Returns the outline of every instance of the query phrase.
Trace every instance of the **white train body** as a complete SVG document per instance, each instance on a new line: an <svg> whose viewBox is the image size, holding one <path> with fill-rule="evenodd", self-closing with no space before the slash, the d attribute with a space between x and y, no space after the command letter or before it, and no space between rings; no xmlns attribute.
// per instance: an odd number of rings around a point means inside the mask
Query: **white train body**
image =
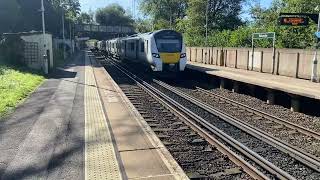
<svg viewBox="0 0 320 180"><path fill-rule="evenodd" d="M173 69L176 71L184 71L187 62L186 53L186 48L183 42L183 38L181 34L175 31L171 30L160 30L154 32L139 34L127 37L119 38L114 39L106 41L106 48L107 54L124 60L133 61L146 64L150 66L153 71L163 71L167 69Z"/></svg>
<svg viewBox="0 0 320 180"><path fill-rule="evenodd" d="M97 43L97 47L99 51L104 52L106 51L106 41L98 41Z"/></svg>

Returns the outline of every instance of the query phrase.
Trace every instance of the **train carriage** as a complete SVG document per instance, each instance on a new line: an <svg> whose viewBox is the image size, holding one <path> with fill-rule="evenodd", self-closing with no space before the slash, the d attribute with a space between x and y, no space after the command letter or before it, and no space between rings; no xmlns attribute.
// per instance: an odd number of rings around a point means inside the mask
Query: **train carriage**
<svg viewBox="0 0 320 180"><path fill-rule="evenodd" d="M100 52L102 53L106 53L106 41L98 41L97 43L97 47Z"/></svg>
<svg viewBox="0 0 320 180"><path fill-rule="evenodd" d="M122 38L118 38L106 41L106 45L107 53L115 57L126 60L146 64L151 67L152 71L164 71L169 70L180 71L184 71L187 62L186 55L186 50L182 35L176 31L170 30L160 30L153 32L147 33L134 35Z"/></svg>

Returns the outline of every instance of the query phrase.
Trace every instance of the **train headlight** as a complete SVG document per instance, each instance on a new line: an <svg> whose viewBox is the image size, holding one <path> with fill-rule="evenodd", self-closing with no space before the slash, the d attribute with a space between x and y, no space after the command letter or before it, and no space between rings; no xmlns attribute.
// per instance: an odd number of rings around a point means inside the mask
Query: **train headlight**
<svg viewBox="0 0 320 180"><path fill-rule="evenodd" d="M152 53L152 56L156 58L160 58L160 55L156 53Z"/></svg>
<svg viewBox="0 0 320 180"><path fill-rule="evenodd" d="M186 57L186 53L181 53L180 58L185 58Z"/></svg>

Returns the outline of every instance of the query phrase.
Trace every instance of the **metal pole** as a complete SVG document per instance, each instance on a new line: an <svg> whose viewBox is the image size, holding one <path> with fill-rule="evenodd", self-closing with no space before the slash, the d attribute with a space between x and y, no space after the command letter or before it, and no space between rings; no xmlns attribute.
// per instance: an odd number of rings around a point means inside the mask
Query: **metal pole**
<svg viewBox="0 0 320 180"><path fill-rule="evenodd" d="M172 30L173 29L172 26L172 14L170 12L170 29Z"/></svg>
<svg viewBox="0 0 320 180"><path fill-rule="evenodd" d="M66 58L65 51L65 33L64 18L64 12L63 7L61 1L61 0L60 1L61 8L62 14L62 29L63 41L62 45L63 43L63 58L65 59Z"/></svg>
<svg viewBox="0 0 320 180"><path fill-rule="evenodd" d="M253 36L255 35L252 35L252 53L251 58L252 56L251 63L251 70L253 70L254 60L254 37Z"/></svg>
<svg viewBox="0 0 320 180"><path fill-rule="evenodd" d="M318 39L316 39L315 53L314 58L312 64L312 70L311 81L314 82L318 82L318 74L317 70L318 62L317 58L318 54ZM320 30L320 14L319 12L318 25L317 32L319 32Z"/></svg>
<svg viewBox="0 0 320 180"><path fill-rule="evenodd" d="M276 37L274 32L273 45L273 66L272 64L273 68L272 66L273 70L272 68L272 74L274 74L275 66L274 68L275 64L275 45Z"/></svg>
<svg viewBox="0 0 320 180"><path fill-rule="evenodd" d="M207 56L208 52L207 54L208 46L207 48L208 44L208 12L209 4L209 0L207 0L206 7L206 33L205 44L206 50L205 57L205 61L206 63Z"/></svg>
<svg viewBox="0 0 320 180"><path fill-rule="evenodd" d="M46 45L45 30L45 12L43 0L41 0L41 6L42 18L42 22L43 38L43 47L44 55L43 53L44 64L44 68L45 74L48 74L48 69L49 69L47 60L46 49Z"/></svg>
<svg viewBox="0 0 320 180"><path fill-rule="evenodd" d="M71 51L73 54L73 48L72 37L72 33L71 20L69 23L69 34L71 47Z"/></svg>

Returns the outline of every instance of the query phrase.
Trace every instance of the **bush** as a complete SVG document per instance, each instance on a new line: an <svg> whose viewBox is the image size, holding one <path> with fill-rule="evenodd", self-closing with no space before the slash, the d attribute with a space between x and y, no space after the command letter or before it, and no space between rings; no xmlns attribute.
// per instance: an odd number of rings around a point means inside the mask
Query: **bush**
<svg viewBox="0 0 320 180"><path fill-rule="evenodd" d="M24 57L24 42L19 36L11 35L10 36L6 36L5 39L2 40L0 44L0 53L1 55L0 60L8 64L10 64L16 66L20 66L24 65L23 59Z"/></svg>
<svg viewBox="0 0 320 180"><path fill-rule="evenodd" d="M276 32L276 48L310 48L314 46L315 36L314 38L314 33L316 30L316 25L312 24L308 27L283 27L275 25L270 25L264 28L260 28L253 26L242 26L235 30L231 30L211 31L208 36L208 46L215 47L252 47L252 33L272 32ZM205 34L200 34L188 32L184 34L185 40L187 46L205 46ZM272 47L272 43L273 43L271 39L263 39L254 41L255 47L268 48Z"/></svg>

